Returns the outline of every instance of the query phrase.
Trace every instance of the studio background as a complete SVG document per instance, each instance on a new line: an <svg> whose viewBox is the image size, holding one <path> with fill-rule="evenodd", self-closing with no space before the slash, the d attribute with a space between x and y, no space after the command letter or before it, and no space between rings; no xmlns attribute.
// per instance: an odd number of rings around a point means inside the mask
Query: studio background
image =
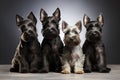
<svg viewBox="0 0 120 80"><path fill-rule="evenodd" d="M91 19L92 20L96 20L96 19L101 12L103 13L104 19L103 36L103 40L105 44L106 49L107 63L112 64L120 64L120 25L120 1L118 0L0 0L0 64L10 64L14 54L16 48L19 42L20 36L20 32L16 24L15 15L18 14L26 18L28 14L32 11L35 15L37 19L37 29L39 37L38 37L41 44L43 38L41 34L41 30L42 26L40 20L39 21L40 13L40 9L42 8L49 14L47 15L52 15L52 13L57 9L55 8L59 7L61 11L61 18L60 25L63 19L71 25L74 25L77 21L81 20L83 24L83 18L84 14L87 14ZM84 26L82 26L82 32L80 33L81 41L82 39L81 47L84 42L85 38L85 31L86 33ZM63 41L63 34L61 30L60 35ZM61 24L60 26L60 31L61 29Z"/></svg>

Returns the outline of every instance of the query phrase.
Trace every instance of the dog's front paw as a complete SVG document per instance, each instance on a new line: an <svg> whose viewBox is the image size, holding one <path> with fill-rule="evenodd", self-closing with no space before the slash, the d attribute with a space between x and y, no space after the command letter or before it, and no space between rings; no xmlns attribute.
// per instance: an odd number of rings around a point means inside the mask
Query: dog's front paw
<svg viewBox="0 0 120 80"><path fill-rule="evenodd" d="M109 73L111 69L109 68L102 68L98 70L100 71L98 72L103 73Z"/></svg>
<svg viewBox="0 0 120 80"><path fill-rule="evenodd" d="M70 74L70 70L66 69L65 69L60 72L63 74Z"/></svg>
<svg viewBox="0 0 120 80"><path fill-rule="evenodd" d="M24 69L22 69L18 72L23 73L28 73L28 70L23 68Z"/></svg>
<svg viewBox="0 0 120 80"><path fill-rule="evenodd" d="M84 71L86 73L91 73L92 72L91 69L87 68L85 68Z"/></svg>
<svg viewBox="0 0 120 80"><path fill-rule="evenodd" d="M75 73L78 74L83 74L85 72L82 70L76 70Z"/></svg>
<svg viewBox="0 0 120 80"><path fill-rule="evenodd" d="M83 74L84 72L83 68L77 67L75 67L74 73L79 74Z"/></svg>
<svg viewBox="0 0 120 80"><path fill-rule="evenodd" d="M44 68L40 70L39 69L39 73L48 73L49 71L49 69L48 68Z"/></svg>
<svg viewBox="0 0 120 80"><path fill-rule="evenodd" d="M17 68L11 67L10 70L10 72L18 72L19 70Z"/></svg>
<svg viewBox="0 0 120 80"><path fill-rule="evenodd" d="M32 73L36 73L39 72L37 68L34 68L30 69L31 74Z"/></svg>

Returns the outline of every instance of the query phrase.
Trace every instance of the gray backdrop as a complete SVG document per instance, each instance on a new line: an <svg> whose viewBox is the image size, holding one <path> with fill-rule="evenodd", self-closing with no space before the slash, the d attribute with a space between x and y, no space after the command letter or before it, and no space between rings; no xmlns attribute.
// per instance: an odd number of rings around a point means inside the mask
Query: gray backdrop
<svg viewBox="0 0 120 80"><path fill-rule="evenodd" d="M12 58L14 54L16 48L18 44L20 36L20 33L17 26L16 25L15 15L18 14L26 18L27 14L28 15L32 10L33 12L37 18L38 21L37 26L40 44L42 40L43 39L41 33L41 24L39 20L39 13L41 8L45 9L45 10L50 16L54 12L57 7L59 7L61 11L61 18L60 25L62 21L63 20L67 21L70 25L74 25L78 20L81 20L83 24L83 18L84 14L87 14L92 20L96 20L96 19L101 11L102 12L104 17L105 23L103 29L103 39L106 46L106 50L107 62L110 64L119 64L120 62L120 41L120 28L119 24L120 20L120 1L118 0L0 0L0 64L6 64L11 63ZM84 42L85 38L84 36L85 34L85 29L83 25L82 29L83 28L81 33L80 36L82 41L81 45L81 47ZM63 40L63 35L62 30L60 35ZM60 26L60 31L61 29L61 24Z"/></svg>

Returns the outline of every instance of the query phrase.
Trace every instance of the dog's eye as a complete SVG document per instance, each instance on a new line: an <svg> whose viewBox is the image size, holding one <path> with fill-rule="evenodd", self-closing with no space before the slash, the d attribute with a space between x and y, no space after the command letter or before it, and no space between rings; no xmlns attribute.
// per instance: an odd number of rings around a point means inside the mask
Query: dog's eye
<svg viewBox="0 0 120 80"><path fill-rule="evenodd" d="M99 31L102 32L102 29L100 27Z"/></svg>
<svg viewBox="0 0 120 80"><path fill-rule="evenodd" d="M97 27L100 25L96 24L94 25Z"/></svg>
<svg viewBox="0 0 120 80"><path fill-rule="evenodd" d="M70 33L69 29L65 34L66 35Z"/></svg>
<svg viewBox="0 0 120 80"><path fill-rule="evenodd" d="M92 27L88 27L87 30L88 32L91 28L92 30Z"/></svg>
<svg viewBox="0 0 120 80"><path fill-rule="evenodd" d="M50 21L53 23L56 23L56 21L54 20Z"/></svg>
<svg viewBox="0 0 120 80"><path fill-rule="evenodd" d="M34 31L38 31L37 30L34 26L34 29L33 27Z"/></svg>
<svg viewBox="0 0 120 80"><path fill-rule="evenodd" d="M91 25L90 23L89 27L93 27L92 23Z"/></svg>
<svg viewBox="0 0 120 80"><path fill-rule="evenodd" d="M78 34L78 32L76 31L73 32L76 34Z"/></svg>
<svg viewBox="0 0 120 80"><path fill-rule="evenodd" d="M28 26L35 26L31 23L29 23Z"/></svg>
<svg viewBox="0 0 120 80"><path fill-rule="evenodd" d="M47 21L45 21L42 23L44 28L46 28L47 27L49 22Z"/></svg>

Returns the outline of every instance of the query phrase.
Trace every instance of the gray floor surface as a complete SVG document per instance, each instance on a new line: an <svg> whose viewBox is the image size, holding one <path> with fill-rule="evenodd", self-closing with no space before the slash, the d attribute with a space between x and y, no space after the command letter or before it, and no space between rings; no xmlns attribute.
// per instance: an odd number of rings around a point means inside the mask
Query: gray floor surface
<svg viewBox="0 0 120 80"><path fill-rule="evenodd" d="M73 74L69 74L53 73L54 72L46 73L42 74L44 73L34 73L36 74L28 73L24 73L26 74L21 73L17 73L9 72L10 65L0 65L0 80L120 80L120 65L108 65L108 67L110 67L112 69L110 73L94 73L96 72L90 73L79 74L75 74L71 73Z"/></svg>

